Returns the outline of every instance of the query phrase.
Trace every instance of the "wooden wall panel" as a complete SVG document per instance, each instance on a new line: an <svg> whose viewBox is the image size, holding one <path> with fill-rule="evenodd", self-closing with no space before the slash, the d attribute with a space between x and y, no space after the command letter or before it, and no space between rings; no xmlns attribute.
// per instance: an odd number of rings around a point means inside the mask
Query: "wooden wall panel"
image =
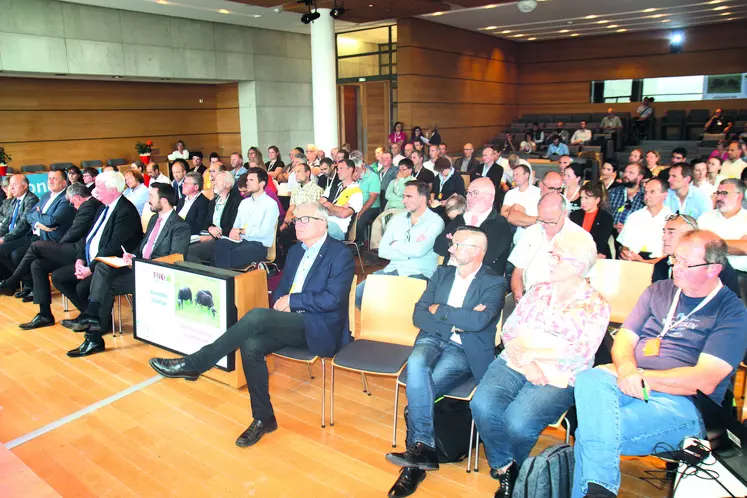
<svg viewBox="0 0 747 498"><path fill-rule="evenodd" d="M436 76L453 79L503 83L514 82L518 79L519 64L464 54L457 54L449 52L438 52L426 47L398 47L397 53L398 67L398 76L407 75Z"/></svg>
<svg viewBox="0 0 747 498"><path fill-rule="evenodd" d="M516 102L518 97L519 85L471 80L460 80L448 78L410 75L403 76L399 75L398 80L400 101L411 102L443 102L480 104L478 103L492 104L499 102Z"/></svg>
<svg viewBox="0 0 747 498"><path fill-rule="evenodd" d="M366 161L371 162L375 160L375 149L380 146L386 146L390 127L390 93L389 82L385 81L381 82L368 82L361 84L360 97L362 101L362 120L363 124L365 149L364 152Z"/></svg>
<svg viewBox="0 0 747 498"><path fill-rule="evenodd" d="M594 104L586 103L528 104L521 104L521 114L548 114L593 113L606 112L610 106L616 112L627 112L634 113L640 103L602 104ZM729 109L747 109L747 99L730 99L726 100L691 101L673 102L654 103L655 114L660 117L664 115L668 109L678 110L707 109L713 112L716 108Z"/></svg>

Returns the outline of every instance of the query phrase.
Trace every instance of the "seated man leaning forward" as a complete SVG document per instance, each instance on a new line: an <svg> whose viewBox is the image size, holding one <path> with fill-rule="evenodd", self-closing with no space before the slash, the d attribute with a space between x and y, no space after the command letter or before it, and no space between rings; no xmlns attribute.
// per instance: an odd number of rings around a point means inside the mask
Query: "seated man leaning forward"
<svg viewBox="0 0 747 498"><path fill-rule="evenodd" d="M559 233L550 252L548 281L537 283L529 288L503 326L502 339L505 348L499 357L493 361L481 381L471 403L471 410L484 445L492 476L501 482L495 497L506 498L512 496L514 483L520 469L545 427L554 422L572 406L575 375L592 367L596 352L603 339L609 322L610 310L608 303L584 278L597 260L596 246L592 239L577 231L564 231Z"/></svg>
<svg viewBox="0 0 747 498"><path fill-rule="evenodd" d="M237 439L236 444L241 447L254 445L263 435L277 430L277 423L270 400L268 372L264 357L287 346L308 348L311 354L330 357L352 340L348 324L348 300L354 272L353 254L342 243L331 238L327 232L327 211L317 203L308 203L296 207L294 221L299 242L290 249L282 278L273 295L277 296L272 309L256 308L250 311L218 339L195 353L180 359L151 358L150 364L160 374L167 377L195 380L230 352L240 349L254 420L248 429Z"/></svg>
<svg viewBox="0 0 747 498"><path fill-rule="evenodd" d="M494 347L497 322L503 307L506 282L483 263L488 243L487 236L479 227L463 226L454 233L449 251L456 265L438 267L417 304L413 316L414 323L420 330L408 360L406 389L409 406L407 451L400 453L391 453L386 456L389 461L401 467L400 475L389 493L389 497L401 497L411 495L424 478L427 470L437 470L439 465L436 453L433 418L435 400L472 378L479 382L494 357Z"/></svg>
<svg viewBox="0 0 747 498"><path fill-rule="evenodd" d="M699 389L715 402L721 404L733 373L742 359L747 348L747 311L737 296L722 284L718 276L726 261L727 245L712 232L696 230L683 235L675 251L673 279L656 282L645 291L615 337L612 353L613 363L582 372L576 377L575 396L579 425L576 434L573 497L615 497L621 484L620 455L649 455L661 444L678 447L686 437L705 437L704 422L692 398Z"/></svg>

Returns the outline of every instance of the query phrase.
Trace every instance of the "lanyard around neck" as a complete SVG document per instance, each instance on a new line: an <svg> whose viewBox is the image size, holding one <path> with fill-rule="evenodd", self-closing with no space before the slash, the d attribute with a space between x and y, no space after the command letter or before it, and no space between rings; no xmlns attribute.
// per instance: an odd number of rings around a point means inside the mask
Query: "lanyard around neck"
<svg viewBox="0 0 747 498"><path fill-rule="evenodd" d="M714 299L723 286L722 282L719 280L718 284L714 290L707 296L689 313L684 317L674 323L672 323L681 294L681 290L679 287L676 292L671 306L666 317L662 331L657 338L662 338L671 330L677 327L688 319L694 314L704 308L710 301Z"/></svg>

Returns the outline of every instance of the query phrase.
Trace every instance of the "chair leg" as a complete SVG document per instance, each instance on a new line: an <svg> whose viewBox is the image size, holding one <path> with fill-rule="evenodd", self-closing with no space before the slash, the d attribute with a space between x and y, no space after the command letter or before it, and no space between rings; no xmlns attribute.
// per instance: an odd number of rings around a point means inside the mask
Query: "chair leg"
<svg viewBox="0 0 747 498"><path fill-rule="evenodd" d="M393 423L392 446L394 449L396 446L397 431L398 415L399 391L399 384L395 381L395 387L394 408Z"/></svg>
<svg viewBox="0 0 747 498"><path fill-rule="evenodd" d="M334 389L335 385L335 372L334 363L331 366L331 378L330 397L331 401L330 402L330 426L334 426L334 421L335 391Z"/></svg>
<svg viewBox="0 0 747 498"><path fill-rule="evenodd" d="M361 373L364 387L364 392L368 394L368 396L371 396L372 393L371 392L365 373Z"/></svg>
<svg viewBox="0 0 747 498"><path fill-rule="evenodd" d="M111 319L112 333L113 337L117 337L116 326L115 317L115 313L114 308L112 308Z"/></svg>
<svg viewBox="0 0 747 498"><path fill-rule="evenodd" d="M479 471L478 464L479 466L479 441L480 439L479 430L476 430L475 445L474 471L477 472Z"/></svg>
<svg viewBox="0 0 747 498"><path fill-rule="evenodd" d="M121 301L121 295L117 297L118 317L118 328L119 336L123 335L122 334L122 313L121 308L122 310Z"/></svg>
<svg viewBox="0 0 747 498"><path fill-rule="evenodd" d="M63 311L65 312L69 312L69 303L67 298L63 293L62 298Z"/></svg>
<svg viewBox="0 0 747 498"><path fill-rule="evenodd" d="M360 250L357 244L358 243L355 243L355 247L357 256L358 257L361 268L362 273L366 274L365 273L365 269L364 266L360 252Z"/></svg>
<svg viewBox="0 0 747 498"><path fill-rule="evenodd" d="M325 429L325 408L326 386L326 363L324 358L321 358L322 372L322 398L321 417L322 415L321 427ZM309 369L311 373L311 367L309 364ZM312 379L314 378L312 374Z"/></svg>
<svg viewBox="0 0 747 498"><path fill-rule="evenodd" d="M308 369L309 375L312 380L315 379L312 368L310 363L307 363L307 367Z"/></svg>
<svg viewBox="0 0 747 498"><path fill-rule="evenodd" d="M471 470L472 454L474 437L475 429L475 423L473 418L471 425L469 444L468 451L468 457L466 467L466 472L471 474Z"/></svg>

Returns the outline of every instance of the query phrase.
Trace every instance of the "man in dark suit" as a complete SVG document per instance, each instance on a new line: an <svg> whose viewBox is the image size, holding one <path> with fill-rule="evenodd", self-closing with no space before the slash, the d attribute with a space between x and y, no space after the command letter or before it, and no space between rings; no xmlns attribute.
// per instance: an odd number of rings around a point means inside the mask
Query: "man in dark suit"
<svg viewBox="0 0 747 498"><path fill-rule="evenodd" d="M210 201L202 194L203 182L203 176L195 172L189 172L183 180L182 189L183 196L176 206L176 211L179 216L188 223L191 235L197 235L203 230L207 218Z"/></svg>
<svg viewBox="0 0 747 498"><path fill-rule="evenodd" d="M479 161L474 155L474 146L470 143L466 143L463 148L464 156L456 160L454 166L457 172L462 173L467 173L471 175L473 171L477 170L482 166Z"/></svg>
<svg viewBox="0 0 747 498"><path fill-rule="evenodd" d="M85 340L79 347L66 353L70 357L82 357L104 351L105 347L103 332L108 329L115 296L134 292L135 276L131 267L133 258L154 259L174 254L187 255L190 237L189 225L174 212L175 192L171 185L157 182L151 184L149 202L150 208L154 215L150 219L146 233L134 254L124 253L123 258L128 267L115 268L106 264L97 264L92 276L88 306L72 326L75 332L86 331Z"/></svg>
<svg viewBox="0 0 747 498"><path fill-rule="evenodd" d="M391 498L411 495L424 478L427 470L438 470L439 465L437 456L433 420L433 405L435 400L472 377L479 383L495 356L495 336L504 300L506 281L482 263L488 248L488 238L481 229L464 225L453 234L449 251L457 266L439 266L429 282L425 291L415 307L413 322L420 330L407 364L408 432L407 451L387 454L387 460L402 467L401 474L388 494Z"/></svg>
<svg viewBox="0 0 747 498"><path fill-rule="evenodd" d="M53 285L75 305L81 312L87 308L92 275L99 263L95 261L96 257L121 256L123 247L128 251L133 251L139 244L142 238L142 230L140 216L134 205L122 196L125 184L123 175L119 172L105 171L96 177L95 186L99 200L103 205L99 208L94 222L85 239L76 244L76 259L74 263L54 270L51 275ZM24 324L22 328L36 328L55 324L53 317L39 314L29 324Z"/></svg>
<svg viewBox="0 0 747 498"><path fill-rule="evenodd" d="M182 192L182 187L185 176L188 170L188 167L186 163L183 159L176 159L173 163L171 167L171 171L173 176L172 186L175 190L176 194L177 202L181 200L184 196Z"/></svg>
<svg viewBox="0 0 747 498"><path fill-rule="evenodd" d="M70 203L77 212L72 224L62 238L57 242L46 240L38 240L32 243L16 268L12 276L0 283L0 294L7 295L12 295L20 282L27 276L32 279L35 292L31 293L33 301L45 310L44 316L52 315L49 309L51 302L51 294L49 280L49 274L55 269L75 262L77 251L76 244L85 241L85 237L90 229L101 203L91 195L89 190L84 184L77 182L67 187L65 194L65 201Z"/></svg>
<svg viewBox="0 0 747 498"><path fill-rule="evenodd" d="M488 266L498 275L504 275L507 261L510 252L512 236L510 224L494 207L495 188L490 180L483 178L479 178L470 183L467 193L467 210L463 215L459 215L450 222L436 240L434 247L434 251L445 258L443 263L448 265L451 255L449 248L453 235L460 226L467 225L479 227L488 235L488 247L484 262Z"/></svg>
<svg viewBox="0 0 747 498"><path fill-rule="evenodd" d="M318 203L306 203L296 207L294 221L299 242L290 249L284 272L278 287L273 294L274 302L273 309L256 308L248 313L213 343L182 359L151 359L150 364L160 374L167 377L195 380L227 354L240 347L254 420L248 429L237 439L236 444L241 447L253 445L265 434L276 430L277 424L270 401L267 369L265 356L286 346L305 347L314 355L330 357L352 340L348 323L348 302L354 271L354 261L351 252L340 242L327 235L327 212Z"/></svg>
<svg viewBox="0 0 747 498"><path fill-rule="evenodd" d="M504 168L498 162L500 157L500 153L492 148L488 147L483 150L483 164L479 166L470 173L470 177L471 181L481 177L490 179L495 187L496 192L494 202L494 206L499 212L502 205L505 193L502 187L502 183L504 175Z"/></svg>
<svg viewBox="0 0 747 498"><path fill-rule="evenodd" d="M37 196L30 192L28 180L25 175L17 174L11 177L9 188L15 199L9 213L0 223L0 270L4 276L8 276L14 271L15 267L12 263L13 256L19 253L18 260L22 257L29 244L29 237L31 233L31 226L26 218L26 214L30 213L39 200ZM25 293L21 290L16 297L20 298L29 294L30 290Z"/></svg>
<svg viewBox="0 0 747 498"><path fill-rule="evenodd" d="M199 235L199 242L190 246L188 260L199 263L212 261L216 242L223 235L228 235L233 227L238 211L239 205L243 199L237 189L233 189L235 179L232 173L227 171L218 171L215 176L215 183L213 187L214 197L209 203L207 215L201 232L207 231L208 235Z"/></svg>

